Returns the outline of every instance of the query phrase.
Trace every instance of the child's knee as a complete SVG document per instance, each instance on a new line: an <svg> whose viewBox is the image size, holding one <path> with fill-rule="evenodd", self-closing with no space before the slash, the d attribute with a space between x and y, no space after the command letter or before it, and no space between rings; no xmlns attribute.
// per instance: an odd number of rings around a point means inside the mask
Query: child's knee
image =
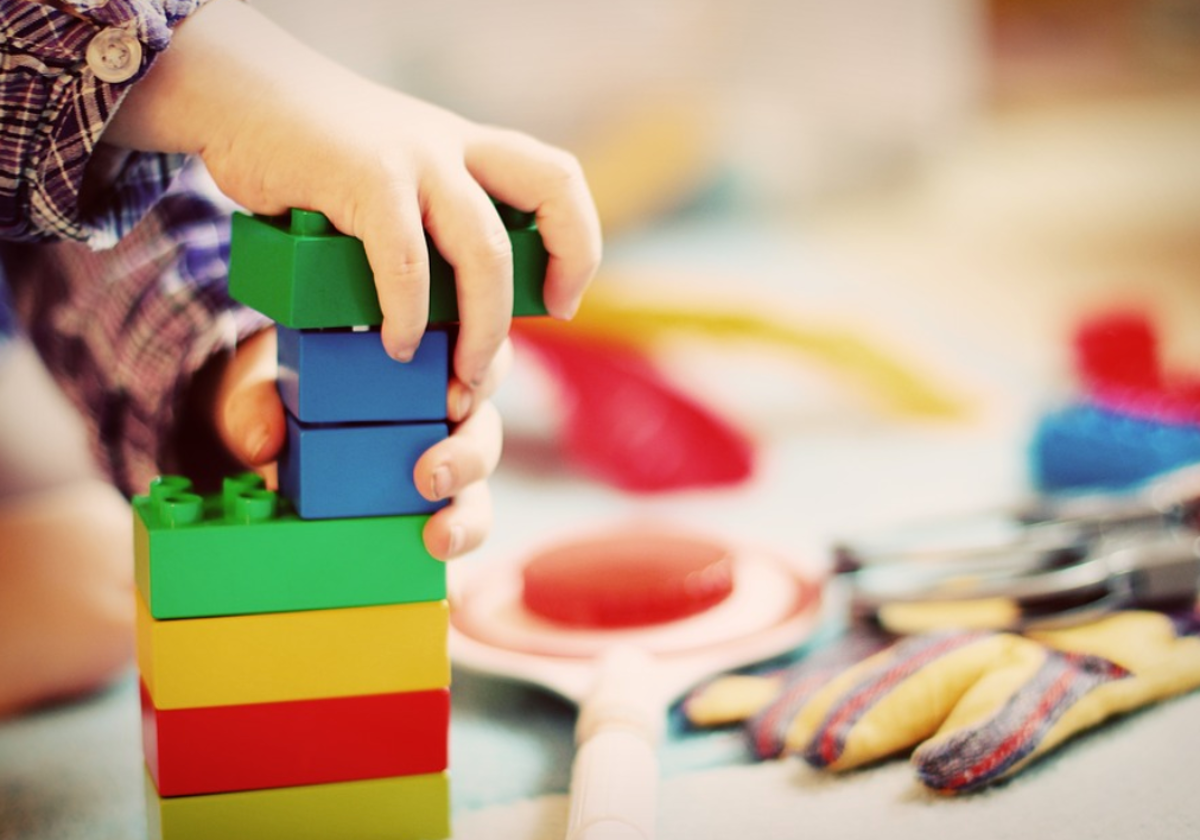
<svg viewBox="0 0 1200 840"><path fill-rule="evenodd" d="M108 682L132 661L134 611L130 512L127 504L113 488L100 482L80 482L51 491L5 500L0 507L0 715L87 692Z"/></svg>
<svg viewBox="0 0 1200 840"><path fill-rule="evenodd" d="M96 476L97 470L88 446L86 430L83 421L46 370L33 347L26 341L14 336L0 345L0 497L49 487Z"/></svg>

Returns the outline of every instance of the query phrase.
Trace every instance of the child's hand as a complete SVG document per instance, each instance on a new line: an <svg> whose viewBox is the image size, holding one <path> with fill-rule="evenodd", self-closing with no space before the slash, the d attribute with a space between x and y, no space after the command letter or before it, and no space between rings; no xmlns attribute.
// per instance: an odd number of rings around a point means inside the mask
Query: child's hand
<svg viewBox="0 0 1200 840"><path fill-rule="evenodd" d="M426 546L434 556L447 560L471 550L483 541L491 525L491 504L486 481L499 461L502 437L500 417L488 398L505 376L512 359L511 345L505 339L477 387L469 388L455 378L449 383L447 415L452 427L451 435L425 452L418 461L413 476L417 489L429 500L452 499L451 503L431 516L424 533ZM245 466L264 467L276 461L286 437L285 413L276 388L276 343L274 330L264 330L243 343L217 374L211 401L211 423L228 451Z"/></svg>
<svg viewBox="0 0 1200 840"><path fill-rule="evenodd" d="M134 148L200 153L221 189L251 211L276 215L296 206L324 212L341 232L363 239L375 277L384 320L382 341L393 358L408 359L417 347L427 319L428 265L425 230L455 269L462 326L453 364L458 380L479 389L507 333L512 309L512 264L509 240L490 198L535 214L550 257L544 300L552 316L571 317L600 260L600 224L581 170L573 157L522 134L477 124L359 77L291 39L244 2L215 0L178 28L172 47L126 98L104 139Z"/></svg>

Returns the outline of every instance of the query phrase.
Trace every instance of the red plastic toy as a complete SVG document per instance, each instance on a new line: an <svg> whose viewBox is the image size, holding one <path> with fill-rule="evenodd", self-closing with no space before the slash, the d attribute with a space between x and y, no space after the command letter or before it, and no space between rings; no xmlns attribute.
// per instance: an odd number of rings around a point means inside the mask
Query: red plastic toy
<svg viewBox="0 0 1200 840"><path fill-rule="evenodd" d="M618 341L522 324L513 331L514 339L538 354L561 390L566 409L561 442L566 455L585 472L620 489L638 492L655 492L734 484L749 478L753 468L753 446L746 436L703 406L671 386L642 352Z"/></svg>
<svg viewBox="0 0 1200 840"><path fill-rule="evenodd" d="M677 620L703 612L725 600L733 591L733 563L728 549L712 541L650 529L566 543L548 549L531 558L522 569L524 606L532 613L564 625L583 628L615 628L643 626Z"/></svg>

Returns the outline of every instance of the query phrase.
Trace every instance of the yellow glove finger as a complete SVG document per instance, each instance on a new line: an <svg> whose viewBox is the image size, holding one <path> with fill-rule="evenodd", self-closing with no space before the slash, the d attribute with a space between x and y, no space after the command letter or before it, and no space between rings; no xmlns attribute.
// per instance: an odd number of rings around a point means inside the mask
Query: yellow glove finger
<svg viewBox="0 0 1200 840"><path fill-rule="evenodd" d="M1071 629L1041 633L1010 650L958 703L936 736L920 746L912 755L919 777L930 787L947 793L971 790L1012 774L1073 736L1116 715L1200 686L1200 639L1177 636L1172 622L1160 613L1130 612Z"/></svg>
<svg viewBox="0 0 1200 840"><path fill-rule="evenodd" d="M698 727L718 727L744 721L758 714L776 698L782 684L782 679L763 676L733 675L720 678L703 686L688 697L683 704L684 715L691 724Z"/></svg>
<svg viewBox="0 0 1200 840"><path fill-rule="evenodd" d="M1025 641L1009 634L953 631L910 637L841 674L818 692L796 715L785 738L787 751L801 753L811 765L838 770L848 769L907 750L935 733L962 697L1011 647Z"/></svg>
<svg viewBox="0 0 1200 840"><path fill-rule="evenodd" d="M798 709L802 708L815 693L848 668L884 648L891 641L889 637L871 630L856 629L832 643L816 649L794 664L780 671L760 676L733 676L721 678L700 688L685 700L683 708L689 722L697 726L717 726L748 720L747 731L752 752L760 759L777 757L784 749L785 734Z"/></svg>

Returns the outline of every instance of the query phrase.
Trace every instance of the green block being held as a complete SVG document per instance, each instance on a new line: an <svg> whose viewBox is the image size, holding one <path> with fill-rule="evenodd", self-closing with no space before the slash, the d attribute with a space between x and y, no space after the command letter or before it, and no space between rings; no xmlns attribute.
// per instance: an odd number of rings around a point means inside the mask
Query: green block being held
<svg viewBox="0 0 1200 840"><path fill-rule="evenodd" d="M372 275L361 240L338 233L321 213L292 209L290 217L269 217L235 214L233 220L229 285L232 297L292 329L315 329L378 325L383 322ZM500 214L509 233L513 254L514 316L546 315L543 290L549 256L531 215L500 206ZM451 324L459 321L454 269L428 242L430 259L429 324Z"/></svg>
<svg viewBox="0 0 1200 840"><path fill-rule="evenodd" d="M226 479L223 493L203 497L192 492L190 480L175 475L156 479L148 496L134 497L135 580L154 618L163 619L251 614L436 601L446 598L445 565L427 552L422 535L428 515L316 520L301 520L282 497L264 489L260 476L249 474Z"/></svg>

